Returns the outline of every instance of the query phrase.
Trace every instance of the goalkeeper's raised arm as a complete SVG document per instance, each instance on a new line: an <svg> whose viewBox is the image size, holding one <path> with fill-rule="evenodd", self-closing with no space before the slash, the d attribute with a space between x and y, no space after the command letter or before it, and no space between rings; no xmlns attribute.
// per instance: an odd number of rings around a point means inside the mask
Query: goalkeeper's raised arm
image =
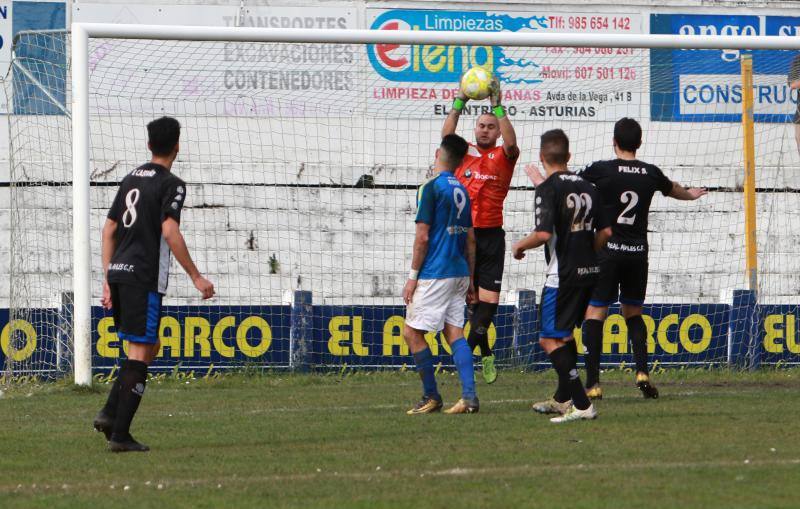
<svg viewBox="0 0 800 509"><path fill-rule="evenodd" d="M504 106L502 104L502 92L500 84L496 76L493 81L492 91L490 98L493 113L497 117L499 126L500 134L503 140L503 148L506 155L509 159L517 160L520 152L517 145L516 134L512 124L506 113Z"/></svg>
<svg viewBox="0 0 800 509"><path fill-rule="evenodd" d="M492 83L492 91L490 95L490 102L492 109L492 114L496 117L499 131L499 135L503 141L503 150L508 159L516 159L519 155L519 149L517 145L516 134L512 124L506 113L505 107L502 104L502 89L499 81L495 76ZM441 136L444 137L450 134L455 134L460 116L469 99L460 89L458 94L445 121L442 129ZM476 129L476 138L478 138L477 127ZM497 137L494 140L496 144Z"/></svg>

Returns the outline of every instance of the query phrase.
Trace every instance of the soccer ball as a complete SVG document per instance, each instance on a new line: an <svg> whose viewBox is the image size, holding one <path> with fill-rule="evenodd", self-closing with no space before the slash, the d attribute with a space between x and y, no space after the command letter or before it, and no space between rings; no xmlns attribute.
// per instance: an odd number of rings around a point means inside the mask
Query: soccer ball
<svg viewBox="0 0 800 509"><path fill-rule="evenodd" d="M482 67L476 66L471 68L462 76L460 84L461 90L468 98L475 100L482 100L489 96L491 92L492 77L492 73Z"/></svg>

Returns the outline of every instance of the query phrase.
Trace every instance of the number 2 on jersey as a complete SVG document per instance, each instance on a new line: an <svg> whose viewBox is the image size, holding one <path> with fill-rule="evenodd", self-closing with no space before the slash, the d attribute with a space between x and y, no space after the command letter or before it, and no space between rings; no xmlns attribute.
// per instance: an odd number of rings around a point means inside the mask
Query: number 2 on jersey
<svg viewBox="0 0 800 509"><path fill-rule="evenodd" d="M458 211L457 214L457 219L460 219L462 213L466 205L467 201L466 196L464 192L461 188L455 187L453 189L453 198Z"/></svg>
<svg viewBox="0 0 800 509"><path fill-rule="evenodd" d="M136 204L137 204L140 198L140 193L139 189L135 188L126 193L125 200L126 209L122 216L122 222L124 227L129 228L136 222L137 218Z"/></svg>
<svg viewBox="0 0 800 509"><path fill-rule="evenodd" d="M618 224L632 225L635 223L636 215L635 210L632 215L626 217L626 214L634 210L639 200L638 194L633 191L625 191L620 196L620 202L627 205L617 219Z"/></svg>
<svg viewBox="0 0 800 509"><path fill-rule="evenodd" d="M587 219L591 212L593 203L590 195L586 193L576 194L578 193L569 193L566 198L566 203L568 208L573 209L573 217L571 231L592 230L593 219Z"/></svg>

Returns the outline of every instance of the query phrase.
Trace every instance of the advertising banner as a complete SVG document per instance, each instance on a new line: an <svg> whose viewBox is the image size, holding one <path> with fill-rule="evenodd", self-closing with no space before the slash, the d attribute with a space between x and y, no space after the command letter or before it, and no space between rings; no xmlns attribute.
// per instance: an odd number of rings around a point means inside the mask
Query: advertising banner
<svg viewBox="0 0 800 509"><path fill-rule="evenodd" d="M651 120L683 122L737 122L741 120L742 100L741 55L752 55L753 67L754 121L759 122L790 122L797 108L798 90L791 90L788 82L793 60L800 56L800 51L749 51L724 49L704 50L685 50L655 49L651 52ZM754 36L759 35L797 37L800 29L800 17L748 15L661 14L651 14L650 33L657 34ZM800 66L796 72L800 78Z"/></svg>
<svg viewBox="0 0 800 509"><path fill-rule="evenodd" d="M403 338L404 306L311 306L298 318L298 308L290 306L167 306L160 324L161 351L153 365L153 370L183 370L206 371L210 369L237 367L393 367L410 366L413 362ZM725 304L660 304L644 306L648 348L654 362L667 365L718 365L728 363L728 351L758 356L761 364L800 364L800 337L798 333L798 305L760 306L753 344L756 351L746 353L747 345L729 346L731 335L732 306ZM68 324L55 309L27 310L25 319L9 324L7 310L0 310L0 366L10 354L18 364L19 372L44 374L58 371L68 356ZM502 363L522 366L549 365L547 357L538 345L537 309L535 305L527 309L503 305L489 331L489 340ZM125 358L126 345L118 339L110 313L96 306L93 310L92 358L95 372L106 372ZM603 364L614 365L632 362L625 321L617 307L613 307L604 327ZM426 337L438 365L452 366L449 347L443 335L428 333ZM575 336L580 346L580 329L575 329Z"/></svg>
<svg viewBox="0 0 800 509"><path fill-rule="evenodd" d="M193 115L311 117L321 115L320 108L327 98L335 97L339 113L346 114L350 105L362 102L363 90L358 85L361 73L357 60L364 47L344 44L281 44L226 42L160 42L156 52L152 43L112 40L92 41L90 49L90 74L103 76L103 86L115 89L113 94L98 93L93 108L99 111L135 111L154 114L166 111ZM262 27L272 28L357 29L356 10L344 7L318 7L254 6L242 9L238 6L202 5L151 5L81 4L74 12L74 22L97 22ZM153 92L142 97L142 83L154 83Z"/></svg>
<svg viewBox="0 0 800 509"><path fill-rule="evenodd" d="M446 115L457 91L460 74L474 66L484 66L500 79L509 116L519 119L614 120L622 116L639 114L640 73L646 52L636 49L569 48L519 48L488 46L458 47L454 46L377 44L366 48L373 74L368 81L368 107L377 116L392 114L423 118L438 115ZM375 30L389 30L497 32L641 33L643 20L639 14L596 14L555 12L546 8L536 12L518 12L376 9L367 9L368 27ZM488 112L489 102L469 103L465 114Z"/></svg>

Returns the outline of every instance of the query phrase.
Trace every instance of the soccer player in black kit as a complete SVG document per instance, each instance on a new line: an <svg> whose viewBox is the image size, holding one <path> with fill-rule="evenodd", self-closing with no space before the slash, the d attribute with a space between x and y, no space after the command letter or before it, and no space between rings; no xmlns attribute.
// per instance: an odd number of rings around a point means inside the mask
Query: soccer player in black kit
<svg viewBox="0 0 800 509"><path fill-rule="evenodd" d="M642 306L645 299L648 276L648 245L647 234L649 209L653 195L658 191L666 196L681 200L695 200L708 193L703 188L686 188L667 178L658 167L635 158L642 141L642 131L638 121L624 117L615 123L613 141L616 159L593 162L580 173L580 177L596 185L604 204L606 215L611 223L613 232L601 257L600 277L589 304L582 330L582 339L585 351L587 393L591 399L602 399L599 376L604 322L607 316L609 305L619 301L627 327L629 341L632 347L636 369L636 384L645 398L657 398L658 394L649 377L645 322L642 318Z"/></svg>
<svg viewBox="0 0 800 509"><path fill-rule="evenodd" d="M179 149L180 124L173 118L163 117L148 123L148 147L152 153L151 161L135 169L124 178L108 213L102 233L102 263L105 275L102 304L107 309L112 309L118 338L129 343L128 354L110 391L106 404L94 420L94 428L105 434L112 452L147 451L149 447L136 441L128 431L145 389L148 366L160 350L159 329L162 298L166 291L171 252L190 277L204 300L214 296L213 284L202 276L193 262L179 228L181 212L186 196L186 184L170 171Z"/></svg>
<svg viewBox="0 0 800 509"><path fill-rule="evenodd" d="M556 423L595 418L597 414L582 385L577 368L577 350L573 335L573 329L581 324L600 270L597 254L611 235L611 230L607 224L599 194L593 185L566 169L570 157L568 137L561 129L546 131L541 137L540 158L548 177L537 185L535 195L535 229L531 234L513 245L513 256L520 261L525 255L525 251L544 245L548 268L539 311L541 327L539 343L548 355L558 376L558 387L553 399L534 405L534 410L544 413L563 413L550 421Z"/></svg>

